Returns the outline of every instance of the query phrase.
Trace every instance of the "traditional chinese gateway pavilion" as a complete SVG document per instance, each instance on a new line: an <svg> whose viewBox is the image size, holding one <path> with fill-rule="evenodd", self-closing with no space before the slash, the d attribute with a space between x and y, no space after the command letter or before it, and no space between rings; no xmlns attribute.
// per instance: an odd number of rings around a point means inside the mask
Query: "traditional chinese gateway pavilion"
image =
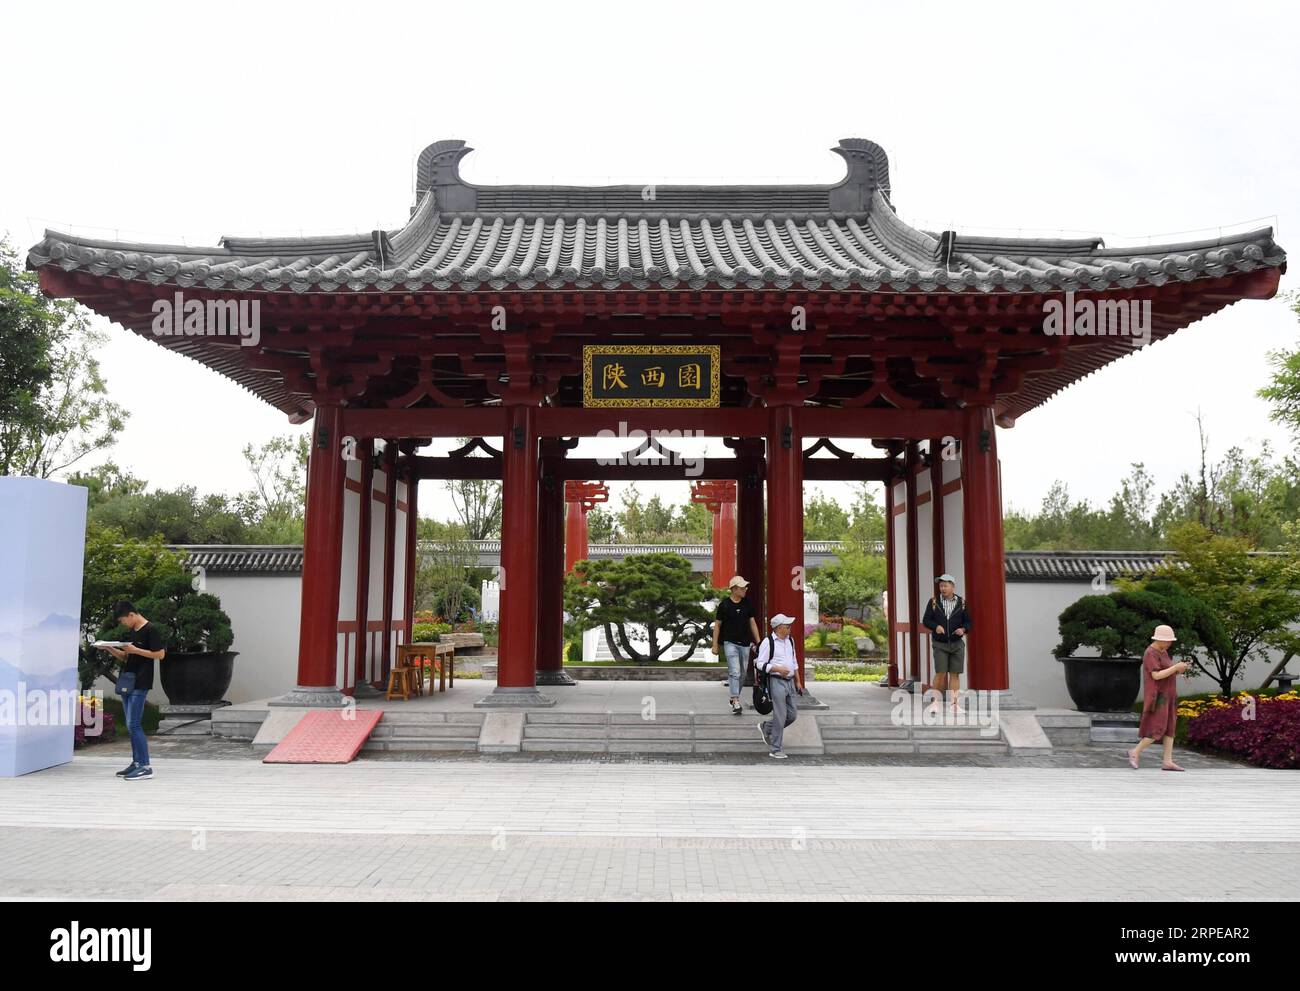
<svg viewBox="0 0 1300 991"><path fill-rule="evenodd" d="M734 511L734 559L764 613L802 615L802 491L805 480L878 480L886 483L892 678L927 681L929 661L917 619L938 573L954 572L973 612L968 671L970 688L1008 691L1003 545L996 434L1067 386L1133 350L1134 336L1044 332L1051 306L1149 303L1153 341L1239 300L1272 297L1286 261L1271 232L1118 251L1096 239L1038 240L989 238L912 229L894 212L886 153L871 141L849 138L832 150L848 164L845 179L830 186L477 186L461 179L457 164L470 151L461 140L434 143L417 160L417 198L405 227L350 237L278 239L228 237L212 248L95 241L49 232L28 256L48 294L70 298L237 381L297 423L313 417L297 684L280 702L326 706L381 680L411 624L417 480L480 477L504 480L499 685L480 705L548 705L568 681L562 670L561 593L567 526L570 557L580 552L584 511L601 498L601 480L688 477L667 438L677 431L724 438L733 456L705 460L695 492L727 534ZM233 336L154 334L155 301L202 301L209 331L230 302L260 302L260 337L254 347ZM580 437L627 436L631 456L612 466L571 455ZM474 438L443 458L418 453L432 438ZM833 441L869 437L880 455L855 457Z"/></svg>

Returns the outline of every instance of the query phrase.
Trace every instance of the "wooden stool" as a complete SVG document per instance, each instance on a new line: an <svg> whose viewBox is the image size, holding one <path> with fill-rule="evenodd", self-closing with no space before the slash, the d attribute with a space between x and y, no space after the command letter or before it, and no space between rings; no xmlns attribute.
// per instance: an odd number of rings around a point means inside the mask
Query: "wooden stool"
<svg viewBox="0 0 1300 991"><path fill-rule="evenodd" d="M417 677L417 669L409 665L399 666L391 667L387 695L387 700L392 700L399 695L402 700L408 700L411 694L420 694Z"/></svg>

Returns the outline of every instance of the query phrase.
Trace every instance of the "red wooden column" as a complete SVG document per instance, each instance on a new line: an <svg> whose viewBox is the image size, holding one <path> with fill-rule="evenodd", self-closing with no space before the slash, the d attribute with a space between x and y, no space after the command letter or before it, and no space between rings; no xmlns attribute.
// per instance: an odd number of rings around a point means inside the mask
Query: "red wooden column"
<svg viewBox="0 0 1300 991"><path fill-rule="evenodd" d="M539 693L536 688L538 547L537 540L539 467L535 407L523 404L507 405L507 423L503 446L503 493L500 610L497 688L474 704L478 707L551 706L556 701Z"/></svg>
<svg viewBox="0 0 1300 991"><path fill-rule="evenodd" d="M565 510L565 574L572 573L575 562L588 558L588 527L587 514L596 504L608 501L609 491L606 483L575 480L570 480L564 483L563 495Z"/></svg>
<svg viewBox="0 0 1300 991"><path fill-rule="evenodd" d="M750 583L747 597L753 604L758 617L759 631L765 631L765 556L764 499L762 469L763 441L759 439L742 441L736 449L738 458L744 457L745 463L737 489L737 539L738 573Z"/></svg>
<svg viewBox="0 0 1300 991"><path fill-rule="evenodd" d="M316 412L309 462L305 514L304 552L297 683L294 689L271 704L299 706L341 706L344 698L337 685L337 635L342 557L343 497L346 468L341 449L341 408L335 405L319 405Z"/></svg>
<svg viewBox="0 0 1300 991"><path fill-rule="evenodd" d="M966 411L961 448L965 588L961 590L971 614L972 628L968 636L968 686L977 690L1009 690L1004 550L999 471L993 413L989 407L975 407Z"/></svg>
<svg viewBox="0 0 1300 991"><path fill-rule="evenodd" d="M733 479L699 481L692 483L690 499L694 503L705 505L713 515L712 530L712 588L727 589L727 583L736 572L736 511L737 485Z"/></svg>
<svg viewBox="0 0 1300 991"><path fill-rule="evenodd" d="M930 484L932 507L932 531L933 575L930 587L935 589L938 577L947 571L946 562L943 480L943 439L936 438L930 440L929 446L930 462Z"/></svg>
<svg viewBox="0 0 1300 991"><path fill-rule="evenodd" d="M802 477L803 471L802 441L793 405L771 406L770 432L768 442L767 489L768 501L767 552L769 579L767 591L768 619L780 612L794 617L791 633L801 674L804 666L803 633L804 598Z"/></svg>
<svg viewBox="0 0 1300 991"><path fill-rule="evenodd" d="M412 468L407 476L407 521L405 553L406 557L404 597L405 608L403 613L408 623L408 640L413 639L416 570L418 566L418 514L417 501L419 478Z"/></svg>
<svg viewBox="0 0 1300 991"><path fill-rule="evenodd" d="M577 683L564 671L563 642L563 585L565 573L565 485L558 475L564 449L560 439L546 438L541 441L541 473L538 506L537 538L538 542L538 595L536 631L537 685L554 685L573 686Z"/></svg>
<svg viewBox="0 0 1300 991"><path fill-rule="evenodd" d="M382 619L383 623L382 632L380 682L386 685L392 665L392 641L396 548L396 488L397 442L387 438L383 455L383 463L385 474L385 490L382 494L384 507L384 548L382 584Z"/></svg>

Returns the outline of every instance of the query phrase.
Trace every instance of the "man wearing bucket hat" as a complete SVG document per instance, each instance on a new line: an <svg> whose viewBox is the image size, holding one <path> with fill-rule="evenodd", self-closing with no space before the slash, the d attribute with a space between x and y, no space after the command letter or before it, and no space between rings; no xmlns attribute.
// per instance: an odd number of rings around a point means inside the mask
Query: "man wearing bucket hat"
<svg viewBox="0 0 1300 991"><path fill-rule="evenodd" d="M1183 661L1174 661L1168 651L1177 638L1169 625L1158 625L1152 636L1152 643L1145 651L1142 667L1143 671L1144 701L1139 727L1140 741L1128 755L1130 766L1138 770L1141 752L1158 738L1162 739L1164 751L1162 769L1169 771L1184 771L1172 760L1177 718L1177 696L1176 677L1189 669L1190 663Z"/></svg>
<svg viewBox="0 0 1300 991"><path fill-rule="evenodd" d="M738 716L742 714L740 695L741 684L749 658L750 646L760 640L754 605L746 599L749 583L738 574L729 581L729 596L721 601L717 608L713 625L712 653L718 654L721 646L728 669L728 681L732 714Z"/></svg>
<svg viewBox="0 0 1300 991"><path fill-rule="evenodd" d="M769 757L784 760L787 756L782 749L784 729L797 719L796 692L802 693L803 685L791 635L791 627L795 620L793 616L778 614L771 619L772 633L760 643L756 663L757 668L768 675L768 693L772 703L771 719L757 723L762 740L770 747Z"/></svg>
<svg viewBox="0 0 1300 991"><path fill-rule="evenodd" d="M960 689L960 677L964 669L965 637L971 627L971 620L964 601L955 591L955 577L946 573L937 578L938 596L929 599L921 624L930 631L935 682L934 686L942 696L951 688L953 711L959 710L957 694Z"/></svg>

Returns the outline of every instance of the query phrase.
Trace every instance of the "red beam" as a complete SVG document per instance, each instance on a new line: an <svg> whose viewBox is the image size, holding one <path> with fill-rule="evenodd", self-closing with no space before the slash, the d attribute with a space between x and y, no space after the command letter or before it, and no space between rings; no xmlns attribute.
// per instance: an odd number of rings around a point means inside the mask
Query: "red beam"
<svg viewBox="0 0 1300 991"><path fill-rule="evenodd" d="M656 432L693 431L699 436L764 436L768 428L768 411L760 407L741 408L683 409L672 408L588 409L577 407L548 407L537 410L538 434L545 437L573 437L606 435L626 438L638 430L644 435Z"/></svg>
<svg viewBox="0 0 1300 991"><path fill-rule="evenodd" d="M344 435L362 438L452 437L472 436L483 437L499 437L505 434L506 415L503 407L479 407L473 408L367 409L343 409L342 414L342 431Z"/></svg>
<svg viewBox="0 0 1300 991"><path fill-rule="evenodd" d="M935 436L958 436L964 419L960 410L842 409L822 407L805 407L794 411L801 435L837 438L892 438L920 440Z"/></svg>

